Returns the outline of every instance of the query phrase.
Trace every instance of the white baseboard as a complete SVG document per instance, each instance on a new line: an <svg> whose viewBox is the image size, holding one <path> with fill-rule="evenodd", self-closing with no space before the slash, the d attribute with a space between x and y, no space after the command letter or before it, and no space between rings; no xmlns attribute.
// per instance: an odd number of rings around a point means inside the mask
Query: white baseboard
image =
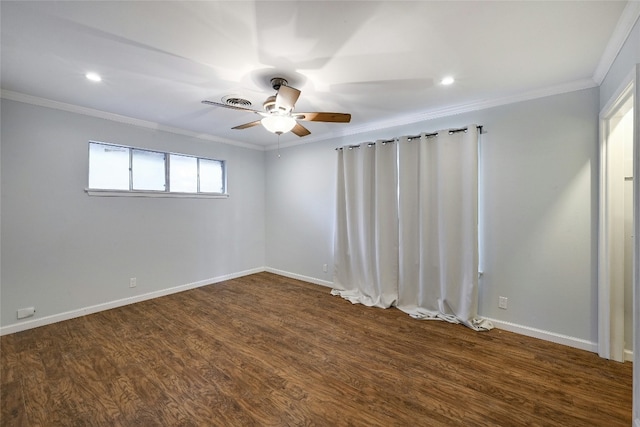
<svg viewBox="0 0 640 427"><path fill-rule="evenodd" d="M597 353L597 343L582 339L552 332L498 320L490 318L484 318L493 323L496 328L548 341L588 351Z"/></svg>
<svg viewBox="0 0 640 427"><path fill-rule="evenodd" d="M490 318L485 319L491 321L496 328L560 344L592 352L597 353L597 343L582 339L539 329L508 322L498 320ZM283 276L292 278L332 288L335 286L332 282L267 267L265 271ZM630 350L625 350L625 360L633 361L633 354Z"/></svg>
<svg viewBox="0 0 640 427"><path fill-rule="evenodd" d="M592 352L597 353L597 343L582 339L539 329L498 320L490 318L485 319L491 321L496 328L556 343ZM267 267L265 271L283 276L292 278L332 288L334 287L333 282L310 277L273 268ZM627 350L624 357L628 360L633 360L633 353Z"/></svg>
<svg viewBox="0 0 640 427"><path fill-rule="evenodd" d="M99 304L65 312L22 322L6 326L0 327L0 336L6 335L75 318L131 304L164 296L220 282L265 271L264 267L257 268L190 283L135 296Z"/></svg>
<svg viewBox="0 0 640 427"><path fill-rule="evenodd" d="M285 271L268 267L264 270L267 272L303 281L320 285L328 287L333 289L333 282L315 278Z"/></svg>
<svg viewBox="0 0 640 427"><path fill-rule="evenodd" d="M625 362L633 362L634 358L634 354L632 350L629 350L625 349L624 352L624 358Z"/></svg>
<svg viewBox="0 0 640 427"><path fill-rule="evenodd" d="M331 288L334 286L333 282L268 267L261 267L190 283L157 291L73 310L66 312L26 321L6 326L0 327L0 336L18 332L103 311L188 290L265 271L275 274ZM485 318L493 323L496 328L572 347L597 353L597 343L592 342L582 339L490 318ZM625 360L633 362L633 352L625 349ZM636 427L640 427L640 420L636 420Z"/></svg>

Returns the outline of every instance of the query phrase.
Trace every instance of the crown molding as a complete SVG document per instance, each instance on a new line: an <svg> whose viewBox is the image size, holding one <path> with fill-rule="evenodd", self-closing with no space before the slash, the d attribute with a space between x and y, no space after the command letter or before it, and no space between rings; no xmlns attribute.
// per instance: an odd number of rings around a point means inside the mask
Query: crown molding
<svg viewBox="0 0 640 427"><path fill-rule="evenodd" d="M563 84L493 99L475 101L468 103L434 109L394 119L375 122L353 127L332 133L331 136L306 137L302 140L264 146L260 146L217 137L207 134L200 134L187 130L165 126L157 123L60 102L6 90L0 90L1 98L85 115L137 126L168 132L180 135L262 151L266 151L352 136L374 131L426 121L504 105L571 92L591 88L599 85L591 79L584 79Z"/></svg>
<svg viewBox="0 0 640 427"><path fill-rule="evenodd" d="M567 83L498 98L481 100L426 111L389 120L380 121L350 128L339 133L335 133L330 137L320 137L305 139L299 142L280 143L279 148L284 148L360 134L436 119L515 103L597 87L598 83L588 78ZM276 145L269 145L265 150L274 150L278 148Z"/></svg>
<svg viewBox="0 0 640 427"><path fill-rule="evenodd" d="M621 15L597 66L592 79L599 85L601 84L609 71L618 54L622 48L634 26L640 17L640 1L634 0L630 0L626 5Z"/></svg>
<svg viewBox="0 0 640 427"><path fill-rule="evenodd" d="M0 92L0 98L69 112L135 126L162 131L203 140L231 145L255 150L264 151L264 147L253 144L240 142L218 137L208 134L198 133L178 128L163 125L153 122L116 114L94 109L47 99L3 89Z"/></svg>

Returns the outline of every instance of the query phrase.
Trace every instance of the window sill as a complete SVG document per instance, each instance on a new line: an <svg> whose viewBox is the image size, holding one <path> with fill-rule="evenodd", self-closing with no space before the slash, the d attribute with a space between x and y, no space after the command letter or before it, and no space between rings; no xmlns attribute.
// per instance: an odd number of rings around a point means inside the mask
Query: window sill
<svg viewBox="0 0 640 427"><path fill-rule="evenodd" d="M170 192L148 191L135 191L113 190L85 189L85 191L89 196L108 197L137 197L160 198L194 198L215 199L228 198L230 194L214 193L190 193Z"/></svg>

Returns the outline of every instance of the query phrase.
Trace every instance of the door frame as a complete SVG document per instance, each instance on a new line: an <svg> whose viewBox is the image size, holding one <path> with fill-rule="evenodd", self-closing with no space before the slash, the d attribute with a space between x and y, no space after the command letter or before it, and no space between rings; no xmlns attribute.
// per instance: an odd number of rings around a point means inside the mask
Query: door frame
<svg viewBox="0 0 640 427"><path fill-rule="evenodd" d="M640 427L640 326L640 283L640 262L638 259L640 255L640 146L640 64L636 64L633 74L634 74L635 95L634 104L634 124L633 159L634 163L633 167L634 179L633 184L634 206L634 224L633 258L634 262L633 271L633 318L634 330L633 334L634 340L633 349L634 353L633 358L633 415L635 426Z"/></svg>
<svg viewBox="0 0 640 427"><path fill-rule="evenodd" d="M624 147L610 140L610 121L617 116L621 108L634 95L635 81L630 75L600 113L600 140L599 195L598 272L598 352L601 357L621 362L625 361L624 346L624 286L623 282L624 266L623 253L624 237L624 226L617 220L623 213L623 171L619 166L623 160Z"/></svg>
<svg viewBox="0 0 640 427"><path fill-rule="evenodd" d="M634 204L633 223L634 229L633 252L633 347L633 417L635 426L640 427L640 327L635 326L640 324L640 263L638 259L640 252L640 188L639 182L640 174L640 64L637 64L623 81L616 92L602 109L599 116L600 133L599 138L600 157L599 168L599 217L598 240L598 354L604 358L624 361L624 318L621 326L619 318L615 318L612 308L624 303L624 290L616 289L611 287L612 264L612 246L615 230L613 223L611 195L609 191L611 184L609 177L610 168L611 148L608 139L608 122L630 96L634 96L633 153L633 184Z"/></svg>

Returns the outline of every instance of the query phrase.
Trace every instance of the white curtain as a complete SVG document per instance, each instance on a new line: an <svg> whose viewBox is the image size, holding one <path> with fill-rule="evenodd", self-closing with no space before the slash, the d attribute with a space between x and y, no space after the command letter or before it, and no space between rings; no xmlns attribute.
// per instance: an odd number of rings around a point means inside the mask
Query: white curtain
<svg viewBox="0 0 640 427"><path fill-rule="evenodd" d="M398 260L397 195L397 152L395 143L378 143L374 145L364 144L358 147L346 148L338 151L338 175L335 250L335 270L334 285L339 288L331 292L356 303L385 308L395 304L397 297Z"/></svg>
<svg viewBox="0 0 640 427"><path fill-rule="evenodd" d="M444 320L454 323L462 323L476 330L492 329L492 324L477 317L478 257L477 224L478 172L478 130L473 124L464 132L439 131L434 137L424 134L419 138L400 138L399 142L339 150L335 255L336 274L333 282L342 289L331 291L353 302L385 308L395 306L416 318Z"/></svg>
<svg viewBox="0 0 640 427"><path fill-rule="evenodd" d="M433 136L422 135L419 140L406 141L404 137L399 144L399 294L397 304L398 308L417 318L441 319L455 323L461 322L474 329L490 329L490 323L477 318L478 256L478 222L477 215L478 183L478 136L476 126L469 126L467 131L451 133L442 130Z"/></svg>

